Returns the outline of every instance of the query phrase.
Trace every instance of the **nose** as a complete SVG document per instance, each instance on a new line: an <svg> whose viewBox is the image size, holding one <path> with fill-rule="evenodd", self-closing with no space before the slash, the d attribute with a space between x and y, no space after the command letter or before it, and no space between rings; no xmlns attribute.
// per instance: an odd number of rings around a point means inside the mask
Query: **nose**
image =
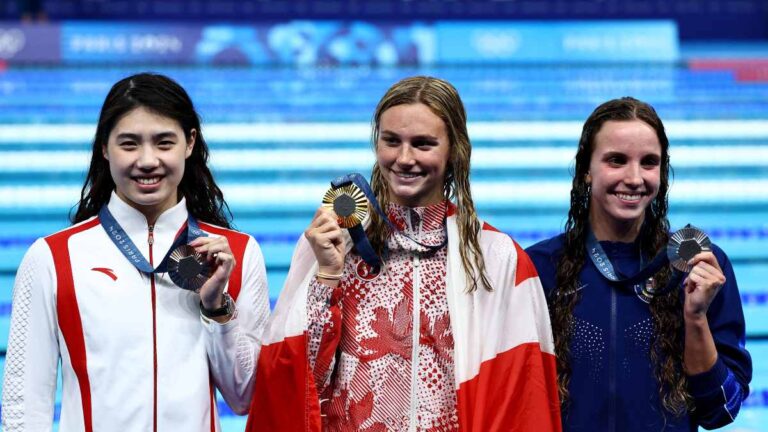
<svg viewBox="0 0 768 432"><path fill-rule="evenodd" d="M400 146L397 158L397 163L400 165L412 165L415 163L414 160L413 149L409 143L404 143Z"/></svg>
<svg viewBox="0 0 768 432"><path fill-rule="evenodd" d="M142 170L151 170L159 166L160 160L154 149L152 145L140 145L139 156L137 162L137 167Z"/></svg>
<svg viewBox="0 0 768 432"><path fill-rule="evenodd" d="M627 164L625 172L625 176L624 183L630 186L637 187L642 186L643 182L642 173L640 164Z"/></svg>

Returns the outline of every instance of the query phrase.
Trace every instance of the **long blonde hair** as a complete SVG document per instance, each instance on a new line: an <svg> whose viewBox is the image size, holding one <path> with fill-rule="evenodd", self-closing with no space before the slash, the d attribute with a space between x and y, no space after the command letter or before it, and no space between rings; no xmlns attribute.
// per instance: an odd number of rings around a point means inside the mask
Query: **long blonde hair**
<svg viewBox="0 0 768 432"><path fill-rule="evenodd" d="M422 76L417 76L404 79L393 85L384 95L376 108L372 122L372 141L375 150L378 141L381 116L386 110L399 105L420 103L426 106L445 123L450 147L448 165L445 176L443 189L444 197L457 204L456 217L459 232L460 254L467 279L468 292L476 291L479 279L487 290L493 289L486 275L485 262L479 245L478 236L481 227L474 206L469 185L471 145L467 130L465 109L457 91L449 82L437 78ZM373 212L367 232L374 248L380 256L384 255L387 237L391 234L386 222ZM388 185L377 162L373 168L371 176L371 187L383 209L387 208L389 201Z"/></svg>

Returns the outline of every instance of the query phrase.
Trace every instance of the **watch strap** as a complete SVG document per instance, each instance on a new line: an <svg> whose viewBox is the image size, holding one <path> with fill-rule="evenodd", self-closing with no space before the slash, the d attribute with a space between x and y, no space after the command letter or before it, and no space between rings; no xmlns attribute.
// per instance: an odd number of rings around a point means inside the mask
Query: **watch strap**
<svg viewBox="0 0 768 432"><path fill-rule="evenodd" d="M201 300L200 305L201 314L207 318L211 318L224 316L232 314L234 311L234 305L231 297L226 291L223 295L223 303L221 307L211 310L205 308Z"/></svg>

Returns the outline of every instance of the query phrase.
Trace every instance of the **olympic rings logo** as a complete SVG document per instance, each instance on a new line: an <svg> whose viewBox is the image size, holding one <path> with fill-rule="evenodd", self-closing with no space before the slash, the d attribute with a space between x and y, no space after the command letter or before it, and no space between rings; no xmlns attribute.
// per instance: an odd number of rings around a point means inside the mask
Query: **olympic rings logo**
<svg viewBox="0 0 768 432"><path fill-rule="evenodd" d="M7 29L0 28L0 58L5 59L11 58L24 48L26 41L26 37L23 31L17 28L5 28Z"/></svg>

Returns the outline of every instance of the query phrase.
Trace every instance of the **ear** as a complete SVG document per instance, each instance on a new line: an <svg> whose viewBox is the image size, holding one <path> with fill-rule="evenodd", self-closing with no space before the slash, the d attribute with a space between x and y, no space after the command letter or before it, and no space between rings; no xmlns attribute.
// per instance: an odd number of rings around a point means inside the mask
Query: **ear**
<svg viewBox="0 0 768 432"><path fill-rule="evenodd" d="M592 180L590 172L585 175L585 181L587 184L591 184Z"/></svg>
<svg viewBox="0 0 768 432"><path fill-rule="evenodd" d="M104 159L109 160L109 156L107 151L107 147L106 145L102 145L102 154L104 158Z"/></svg>
<svg viewBox="0 0 768 432"><path fill-rule="evenodd" d="M185 156L185 158L189 158L192 153L192 151L196 142L196 139L197 133L196 129L191 129L190 133L190 137L186 147Z"/></svg>

